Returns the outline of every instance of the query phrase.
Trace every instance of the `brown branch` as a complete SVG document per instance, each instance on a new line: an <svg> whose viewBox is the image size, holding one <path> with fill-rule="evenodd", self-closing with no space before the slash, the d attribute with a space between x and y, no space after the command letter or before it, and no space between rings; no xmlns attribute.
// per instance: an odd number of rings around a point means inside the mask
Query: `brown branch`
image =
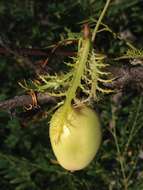
<svg viewBox="0 0 143 190"><path fill-rule="evenodd" d="M114 89L118 89L118 90L122 89L126 86L129 85L133 89L137 89L137 90L142 92L143 90L143 67L141 66L130 67L128 66L119 66L121 67L115 66L110 66L108 69L108 71L112 74L115 79L112 83L109 83L104 86L110 87Z"/></svg>
<svg viewBox="0 0 143 190"><path fill-rule="evenodd" d="M109 73L110 71L112 75L115 79L112 83L104 84L106 87L111 88L118 91L123 89L126 85L128 85L132 88L130 89L136 89L140 92L143 92L143 68L142 66L130 67L124 66L120 67L110 66L108 69ZM29 106L28 105L32 104L32 99L30 95L25 95L21 96L17 96L12 99L0 102L0 109L4 109L9 110L16 108L17 107ZM39 93L38 92L37 97L38 104L43 104L51 102L56 102L56 100L55 98L48 95L48 93Z"/></svg>
<svg viewBox="0 0 143 190"><path fill-rule="evenodd" d="M53 55L58 56L72 56L76 55L76 52L71 51L67 51L60 49L59 48L61 44L55 45L53 49L51 48L50 48L46 50L42 49L24 48L12 48L5 44L3 44L3 47L0 47L0 54L4 55L5 56L14 56L18 62L22 63L28 67L29 68L33 70L35 74L43 74L48 71L49 68L47 66L47 68L45 67L53 57ZM47 61L43 61L44 64L36 64L36 65L30 60L29 56L40 56L49 57L45 60Z"/></svg>
<svg viewBox="0 0 143 190"><path fill-rule="evenodd" d="M42 56L46 57L50 55L52 52L50 48L45 50L46 49L38 49L30 48L32 49L28 48L12 48L13 50L13 52L17 52L19 55L26 56ZM62 56L60 55L65 56L71 56L75 55L75 52L68 51L60 49L57 50L53 53L56 55ZM9 56L13 54L13 53L6 48L4 47L0 47L0 54L3 55Z"/></svg>
<svg viewBox="0 0 143 190"><path fill-rule="evenodd" d="M32 97L29 95L24 95L20 96L15 96L14 98L4 101L0 102L0 111L1 109L6 110L11 110L17 107L21 107L28 106L33 103L32 101ZM42 104L40 105L52 102L56 102L55 98L52 97L47 94L49 93L38 93L37 96L37 100L38 104Z"/></svg>

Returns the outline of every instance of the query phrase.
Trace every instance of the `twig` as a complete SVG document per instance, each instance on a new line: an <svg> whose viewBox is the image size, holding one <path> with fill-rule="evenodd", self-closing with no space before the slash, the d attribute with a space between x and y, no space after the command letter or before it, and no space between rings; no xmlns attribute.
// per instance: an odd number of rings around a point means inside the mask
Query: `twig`
<svg viewBox="0 0 143 190"><path fill-rule="evenodd" d="M0 102L0 111L1 109L6 110L11 110L17 107L22 107L27 106L31 104L32 104L32 97L29 95L24 95L20 96L15 96L14 98L4 101ZM40 104L45 104L51 102L56 102L55 98L48 95L48 93L38 93L37 96L37 102Z"/></svg>
<svg viewBox="0 0 143 190"><path fill-rule="evenodd" d="M126 66L116 67L118 66L111 66L106 70L109 71L112 75L114 79L115 77L115 80L111 83L104 84L106 87L116 89L122 89L129 84L132 84L128 86L132 88L132 89L136 89L140 91L141 93L143 90L143 67L141 66L132 67Z"/></svg>
<svg viewBox="0 0 143 190"><path fill-rule="evenodd" d="M118 109L118 105L121 97L122 95L122 93L117 92L119 93L115 94L112 98L112 102L113 102L111 109L112 109L112 117L109 125L110 127L110 131L113 136L115 143L117 154L117 160L119 161L122 177L123 178L122 181L124 188L124 190L128 190L128 182L125 170L126 165L125 160L122 154L121 149L119 145L119 141L117 137L116 122L116 113Z"/></svg>
<svg viewBox="0 0 143 190"><path fill-rule="evenodd" d="M102 13L101 13L96 25L93 32L92 37L92 42L94 42L96 35L102 20L104 16L111 1L112 0L107 0L103 10Z"/></svg>

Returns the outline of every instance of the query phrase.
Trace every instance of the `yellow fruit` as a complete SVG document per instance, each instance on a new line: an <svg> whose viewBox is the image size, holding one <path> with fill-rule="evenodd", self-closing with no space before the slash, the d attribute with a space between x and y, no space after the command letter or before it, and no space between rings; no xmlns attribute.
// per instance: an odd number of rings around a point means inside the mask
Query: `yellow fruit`
<svg viewBox="0 0 143 190"><path fill-rule="evenodd" d="M50 138L52 147L55 155L60 165L64 168L68 170L73 171L82 169L88 165L93 159L95 155L96 154L101 142L101 137L102 137L100 125L98 118L96 114L93 110L88 107L84 106L76 108L71 107L66 116L66 119L64 119L63 126L59 128L59 124L61 121L61 115L63 112L63 106L56 111L51 120L50 125ZM60 133L60 134L59 138L57 143L55 140L58 134L56 133Z"/></svg>

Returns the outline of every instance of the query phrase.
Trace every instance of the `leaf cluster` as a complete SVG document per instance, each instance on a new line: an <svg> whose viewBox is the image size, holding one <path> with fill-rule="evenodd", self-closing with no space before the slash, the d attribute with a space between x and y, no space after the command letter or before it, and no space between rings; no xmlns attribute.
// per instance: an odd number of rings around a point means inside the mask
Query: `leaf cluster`
<svg viewBox="0 0 143 190"><path fill-rule="evenodd" d="M44 115L50 116L47 112L48 106L46 105L41 109L41 113L36 114L28 121L25 117L23 122L17 117L0 112L0 189L7 190L50 190L61 190L66 189L77 190L88 190L92 189L111 190L123 190L127 184L128 184L127 190L143 190L142 136L143 109L143 102L138 92L129 92L123 94L122 101L116 113L113 113L113 104L110 100L110 96L103 96L94 106L100 114L103 133L103 142L99 153L94 161L85 170L73 173L67 172L57 165L51 151L48 134L48 122ZM95 21L98 17L105 2L104 0L89 0L91 1L71 0L68 1L64 0L59 2L55 0L49 1L36 1L0 0L0 24L2 41L8 43L11 47L15 46L22 47L47 48L57 41L63 41L66 39L78 39L81 35L81 24L86 20L90 20L91 27L95 25ZM90 55L90 61L84 73L81 89L84 93L85 99L89 94L89 89L92 89L92 96L95 96L94 85L91 81L96 81L98 76L98 87L102 87L102 80L107 80L107 76L103 73L99 73L103 68L97 73L91 72L93 67L105 66L104 57L105 52L118 56L126 55L131 60L142 54L142 50L138 51L128 50L125 41L118 38L127 39L140 49L142 48L143 40L142 36L143 30L142 24L143 20L142 13L142 2L139 0L121 0L113 2L104 21L118 35L113 37L112 32L104 24L104 31L98 33L96 45L96 51ZM32 78L28 68L24 69L10 57L0 57L0 80L1 84L0 95L1 100L23 93L21 89L17 86L17 81L28 78ZM54 57L52 64L53 69L63 71L53 75L38 76L40 80L32 82L30 88L37 89L42 92L47 89L51 92L58 93L63 93L68 87L73 74L75 59L65 59L65 64L61 66L61 59ZM114 128L110 129L109 125L111 121L116 123ZM124 178L130 176L126 185L124 182ZM69 49L78 51L76 47L69 47ZM33 62L42 57L34 58L32 57ZM99 52L103 52L102 56ZM83 94L79 93L79 97ZM18 109L15 113L19 113Z"/></svg>

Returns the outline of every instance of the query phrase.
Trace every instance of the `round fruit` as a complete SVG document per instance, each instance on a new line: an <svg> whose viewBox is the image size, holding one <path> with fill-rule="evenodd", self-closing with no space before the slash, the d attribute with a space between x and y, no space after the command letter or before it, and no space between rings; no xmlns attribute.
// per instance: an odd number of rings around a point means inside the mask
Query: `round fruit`
<svg viewBox="0 0 143 190"><path fill-rule="evenodd" d="M61 122L61 116L63 113L64 106L62 106L56 111L51 120L50 125L50 138L52 147L55 155L60 165L64 168L68 170L73 171L82 169L88 165L92 160L97 152L101 142L101 137L102 137L100 125L98 118L96 114L93 110L88 107L84 106L78 107L76 108L72 107L69 109L65 119L64 120L63 125L59 127L59 123ZM58 141L55 141L55 140L58 134L59 138Z"/></svg>

